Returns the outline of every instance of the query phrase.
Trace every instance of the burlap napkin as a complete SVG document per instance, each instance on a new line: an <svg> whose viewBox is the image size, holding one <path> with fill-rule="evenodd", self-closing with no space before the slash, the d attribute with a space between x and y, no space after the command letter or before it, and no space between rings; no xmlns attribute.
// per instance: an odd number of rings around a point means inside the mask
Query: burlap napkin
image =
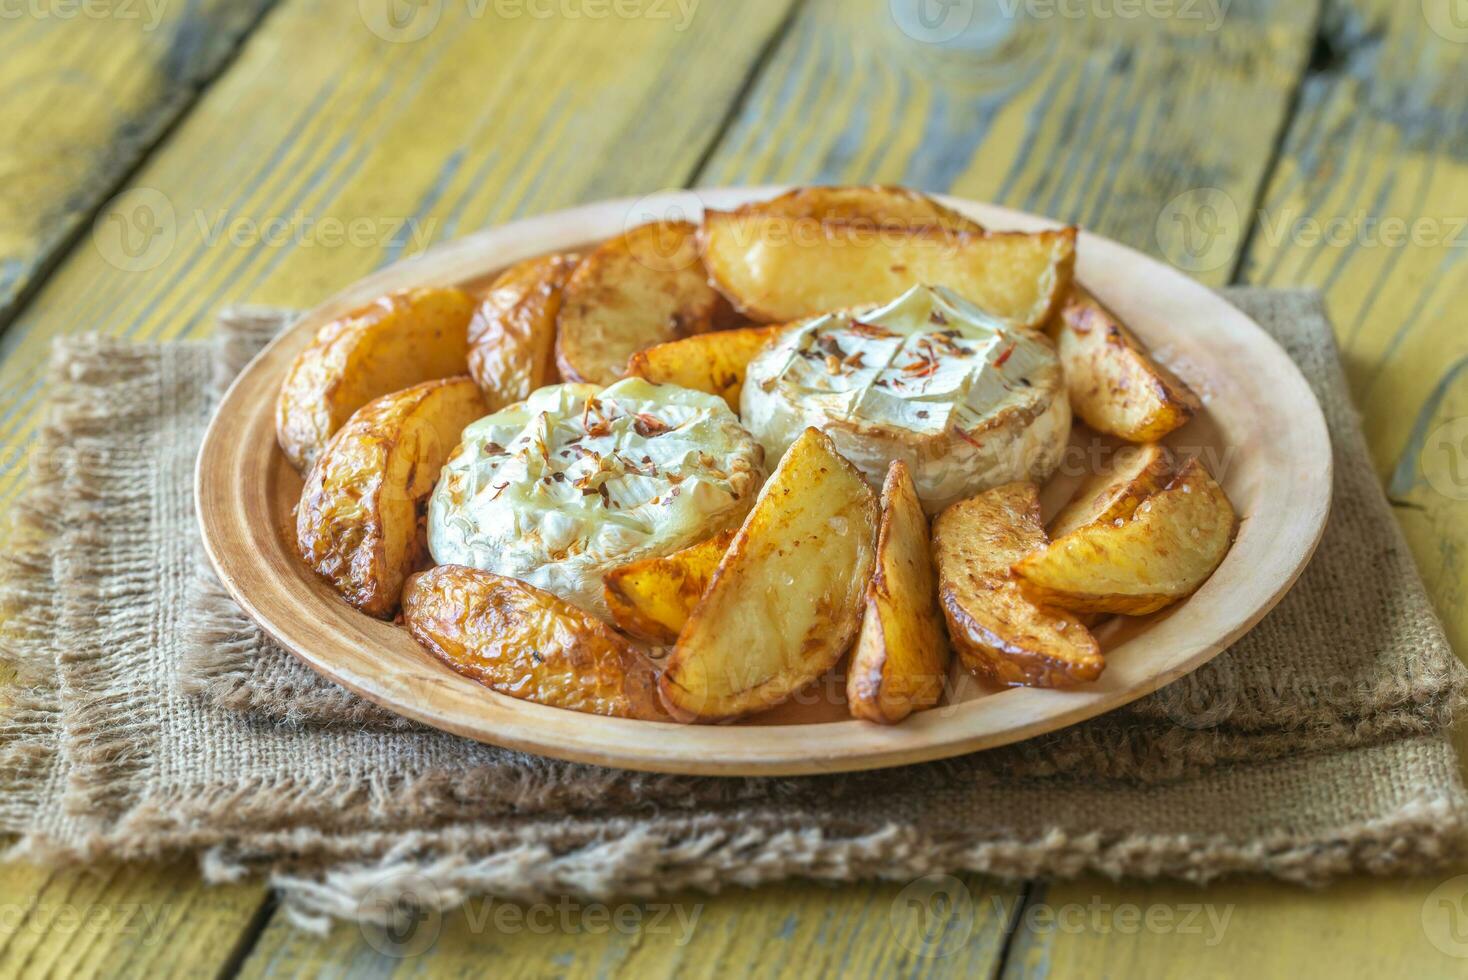
<svg viewBox="0 0 1468 980"><path fill-rule="evenodd" d="M1331 425L1337 467L1333 517L1316 559L1287 599L1238 646L1193 676L1123 711L1021 746L900 770L817 778L722 780L645 775L530 758L402 723L324 682L271 647L198 571L190 489L193 459L209 410L212 373L237 368L286 315L252 310L225 319L217 354L203 344L131 345L89 336L59 343L52 369L52 407L7 557L5 655L22 675L0 723L0 830L20 834L15 853L37 859L146 858L197 850L210 877L269 872L298 921L377 914L383 905L362 900L394 882L411 882L416 899L446 907L477 891L522 898L566 893L599 898L763 882L795 875L840 879L964 869L1019 876L1106 873L1205 879L1249 870L1312 883L1343 872L1419 872L1460 854L1468 805L1445 730L1466 688L1373 474L1348 398L1328 326L1312 294L1238 291L1229 296L1281 339L1316 389Z"/></svg>

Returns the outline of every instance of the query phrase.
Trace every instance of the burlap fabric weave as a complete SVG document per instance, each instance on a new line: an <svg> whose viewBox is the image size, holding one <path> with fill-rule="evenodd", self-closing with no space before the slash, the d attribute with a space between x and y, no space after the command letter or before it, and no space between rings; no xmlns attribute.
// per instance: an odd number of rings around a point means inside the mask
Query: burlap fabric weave
<svg viewBox="0 0 1468 980"><path fill-rule="evenodd" d="M1229 297L1272 331L1300 366L1326 409L1336 459L1333 515L1318 554L1292 593L1242 642L1194 675L1124 710L1019 746L901 770L813 778L725 780L646 775L570 764L499 750L407 724L325 682L266 641L198 567L191 494L192 467L218 375L228 376L288 319L281 311L237 310L224 316L216 344L132 345L88 335L59 342L52 365L50 410L6 557L4 655L21 674L0 722L0 830L18 834L17 855L55 861L199 852L211 877L267 872L300 922L371 914L362 897L411 871L419 896L447 907L476 892L523 898L565 893L600 898L764 882L797 875L835 880L965 869L1014 876L1102 873L1206 879L1247 870L1310 883L1348 872L1406 873L1425 870L1461 855L1468 804L1446 729L1465 696L1464 673L1446 642L1370 465L1325 318L1313 294L1235 290Z"/></svg>

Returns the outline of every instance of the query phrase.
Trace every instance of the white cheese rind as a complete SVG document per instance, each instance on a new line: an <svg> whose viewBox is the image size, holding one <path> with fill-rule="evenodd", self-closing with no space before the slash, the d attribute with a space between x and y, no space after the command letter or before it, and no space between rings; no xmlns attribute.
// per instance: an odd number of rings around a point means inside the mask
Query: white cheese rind
<svg viewBox="0 0 1468 980"><path fill-rule="evenodd" d="M1070 433L1071 413L1059 361L1046 338L1008 327L946 288L919 286L883 307L818 316L796 326L749 364L741 400L741 418L774 462L807 426L819 428L878 487L891 460L901 458L908 464L918 493L930 514L987 488L1020 479L1045 480L1059 464Z"/></svg>
<svg viewBox="0 0 1468 980"><path fill-rule="evenodd" d="M763 451L719 396L628 378L602 390L590 385L570 384L541 388L524 401L471 424L443 471L428 508L428 544L436 563L467 565L514 577L552 592L597 615L609 616L601 586L605 572L631 560L672 553L739 523L750 508L763 479Z"/></svg>

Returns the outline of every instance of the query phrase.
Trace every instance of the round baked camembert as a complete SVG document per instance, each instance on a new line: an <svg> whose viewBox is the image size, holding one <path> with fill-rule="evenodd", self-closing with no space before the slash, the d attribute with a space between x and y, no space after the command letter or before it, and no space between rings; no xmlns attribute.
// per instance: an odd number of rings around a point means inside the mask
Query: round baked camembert
<svg viewBox="0 0 1468 980"><path fill-rule="evenodd" d="M526 400L471 424L442 472L428 507L427 540L435 563L471 566L523 580L603 617L610 615L602 594L603 573L628 561L671 553L739 524L752 505L763 478L763 451L720 397L633 378L602 389L586 384L563 384L538 389Z"/></svg>
<svg viewBox="0 0 1468 980"><path fill-rule="evenodd" d="M1038 334L1009 327L945 287L916 286L886 306L822 315L798 324L749 364L741 398L741 420L776 461L808 425L824 430L835 444L875 485L880 485L891 460L901 458L908 464L918 494L930 514L985 489L1022 479L1045 481L1058 466L1068 439L1072 419L1061 367L1050 342Z"/></svg>

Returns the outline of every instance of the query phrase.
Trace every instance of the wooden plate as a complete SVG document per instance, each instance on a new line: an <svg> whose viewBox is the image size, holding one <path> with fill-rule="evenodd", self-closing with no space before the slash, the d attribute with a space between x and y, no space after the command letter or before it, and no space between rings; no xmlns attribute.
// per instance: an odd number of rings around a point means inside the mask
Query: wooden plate
<svg viewBox="0 0 1468 980"><path fill-rule="evenodd" d="M310 312L258 356L231 387L205 437L197 466L196 503L205 547L224 585L262 628L314 669L380 705L431 726L494 744L566 759L632 769L714 775L803 774L875 768L935 759L1014 742L1071 725L1143 696L1202 665L1256 623L1296 580L1320 539L1329 507L1332 462L1326 424L1307 383L1279 346L1245 315L1178 271L1114 242L1083 233L1079 247L1079 276L1204 397L1207 411L1168 440L1183 450L1203 454L1242 516L1238 539L1222 565L1198 593L1169 611L1140 620L1118 620L1101 635L1109 664L1100 682L1074 690L986 689L958 670L948 703L887 728L847 718L837 684L827 684L745 724L693 726L601 718L504 697L454 673L421 651L404 630L361 614L342 601L294 555L292 511L302 483L276 446L273 415L277 391L288 365L321 324L388 291L421 284L483 285L499 269L530 255L587 244L655 216L697 216L703 204L722 208L775 194L777 187L675 193L601 203L518 222L469 237L374 273ZM1078 433L1062 475L1045 489L1049 511L1062 502L1090 458L1110 444ZM1037 229L1052 222L989 205L950 199L946 202L992 228Z"/></svg>

